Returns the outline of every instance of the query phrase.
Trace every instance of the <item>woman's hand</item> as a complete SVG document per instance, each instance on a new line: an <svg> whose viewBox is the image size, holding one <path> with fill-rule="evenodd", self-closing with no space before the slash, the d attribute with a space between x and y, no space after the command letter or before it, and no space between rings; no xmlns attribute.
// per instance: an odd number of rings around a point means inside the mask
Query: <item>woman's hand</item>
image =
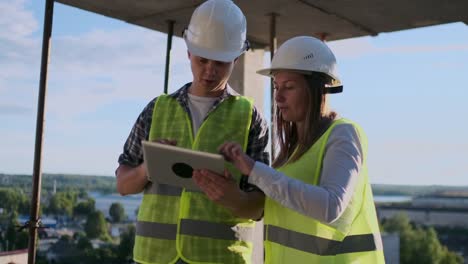
<svg viewBox="0 0 468 264"><path fill-rule="evenodd" d="M195 182L200 188L212 201L229 209L233 210L241 204L239 199L241 199L243 192L239 189L238 185L232 176L226 168L224 172L224 175L218 174L209 170L204 169L200 170L193 170L193 178Z"/></svg>
<svg viewBox="0 0 468 264"><path fill-rule="evenodd" d="M234 179L227 169L225 169L224 174L220 174L204 169L193 171L193 178L195 182L210 200L230 210L232 213L238 217L250 219L258 219L262 217L262 215L264 204L264 194L258 191L246 192L242 191L239 187L239 185Z"/></svg>
<svg viewBox="0 0 468 264"><path fill-rule="evenodd" d="M253 160L243 152L242 147L238 143L232 142L226 142L218 148L219 153L223 155L226 161L230 162L244 175L248 176L250 173L256 161Z"/></svg>

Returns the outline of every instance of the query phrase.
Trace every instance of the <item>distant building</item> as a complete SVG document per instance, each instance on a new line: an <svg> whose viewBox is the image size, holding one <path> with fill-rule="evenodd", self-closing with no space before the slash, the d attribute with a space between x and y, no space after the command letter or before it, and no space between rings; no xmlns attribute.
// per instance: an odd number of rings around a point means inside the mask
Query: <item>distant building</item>
<svg viewBox="0 0 468 264"><path fill-rule="evenodd" d="M418 224L430 226L451 227L457 227L468 228L468 206L468 197L459 195L460 196L453 195L435 194L437 195L432 195L413 197L409 203L398 203L392 202L376 203L377 207L377 212L379 220L387 219L391 218L400 213L405 213L411 221Z"/></svg>
<svg viewBox="0 0 468 264"><path fill-rule="evenodd" d="M416 207L423 207L454 208L464 208L468 209L468 197L460 196L433 195L429 196L420 196L413 198L411 204Z"/></svg>
<svg viewBox="0 0 468 264"><path fill-rule="evenodd" d="M63 259L69 259L75 257L80 257L80 252L76 249L74 245L68 241L62 240L58 240L57 242L52 245L46 253L46 257L48 262L51 263L60 263L62 258Z"/></svg>
<svg viewBox="0 0 468 264"><path fill-rule="evenodd" d="M388 264L399 264L400 256L400 238L398 234L399 233L382 233L382 239L384 251L385 263Z"/></svg>
<svg viewBox="0 0 468 264"><path fill-rule="evenodd" d="M38 248L37 246L38 253L42 253L43 255L47 255L46 254L50 249L58 240L58 238L41 238L43 239L39 239L38 244Z"/></svg>
<svg viewBox="0 0 468 264"><path fill-rule="evenodd" d="M106 242L99 239L93 239L91 240L90 241L90 242L93 248L96 249L101 248L105 246L111 244L108 242Z"/></svg>
<svg viewBox="0 0 468 264"><path fill-rule="evenodd" d="M121 232L119 227L114 225L113 224L110 228L109 232L112 237L119 237Z"/></svg>
<svg viewBox="0 0 468 264"><path fill-rule="evenodd" d="M41 219L41 223L42 227L47 228L56 228L57 226L57 220L53 218L44 216ZM18 222L22 224L28 222L30 217L27 215L20 215L18 218Z"/></svg>
<svg viewBox="0 0 468 264"><path fill-rule="evenodd" d="M0 252L0 263L5 264L23 264L28 262L28 249L23 249L21 250L16 250L12 251Z"/></svg>
<svg viewBox="0 0 468 264"><path fill-rule="evenodd" d="M40 239L50 239L54 238L58 239L60 236L58 231L56 230L58 229L48 228L42 228L38 230L38 235Z"/></svg>
<svg viewBox="0 0 468 264"><path fill-rule="evenodd" d="M56 193L57 187L57 183L56 179L54 179L53 190L53 195L57 194Z"/></svg>

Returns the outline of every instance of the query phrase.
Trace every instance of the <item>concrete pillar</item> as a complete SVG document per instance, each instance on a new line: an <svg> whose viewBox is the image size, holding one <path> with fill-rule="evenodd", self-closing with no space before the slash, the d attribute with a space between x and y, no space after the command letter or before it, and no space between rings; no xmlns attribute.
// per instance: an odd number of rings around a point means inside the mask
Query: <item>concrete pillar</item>
<svg viewBox="0 0 468 264"><path fill-rule="evenodd" d="M262 49L248 50L244 55L239 58L229 81L230 86L241 94L254 99L254 103L260 111L264 110L265 81L264 77L256 73L257 70L264 68L264 55L265 51Z"/></svg>
<svg viewBox="0 0 468 264"><path fill-rule="evenodd" d="M265 84L265 78L255 72L264 67L264 50L260 49L247 51L243 56L241 56L238 60L230 79L229 83L231 87L241 94L253 99L255 104L259 111L264 112ZM257 222L254 233L254 246L252 263L256 264L263 264L263 220L258 222Z"/></svg>

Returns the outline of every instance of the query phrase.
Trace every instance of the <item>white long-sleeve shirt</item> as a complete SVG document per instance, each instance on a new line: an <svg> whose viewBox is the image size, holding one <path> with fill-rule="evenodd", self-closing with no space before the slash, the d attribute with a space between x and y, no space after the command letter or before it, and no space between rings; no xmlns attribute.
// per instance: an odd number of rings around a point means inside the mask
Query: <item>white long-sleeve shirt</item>
<svg viewBox="0 0 468 264"><path fill-rule="evenodd" d="M332 130L325 148L323 166L320 178L320 182L318 186L307 184L301 181L291 178L260 162L256 162L249 176L249 183L256 185L269 197L284 206L305 215L326 223L331 223L340 217L351 200L362 164L362 149L360 140L356 130L351 124L339 124Z"/></svg>

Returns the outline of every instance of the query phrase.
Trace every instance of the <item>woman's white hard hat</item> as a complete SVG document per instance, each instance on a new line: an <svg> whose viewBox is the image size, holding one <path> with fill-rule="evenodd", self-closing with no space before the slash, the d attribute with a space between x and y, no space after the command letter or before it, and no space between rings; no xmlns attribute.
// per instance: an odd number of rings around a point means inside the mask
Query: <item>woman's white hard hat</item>
<svg viewBox="0 0 468 264"><path fill-rule="evenodd" d="M308 36L299 36L290 39L283 43L278 49L274 55L271 63L271 67L257 71L259 74L272 77L278 71L286 70L297 71L306 74L317 72L323 73L332 78L332 84L326 88L338 87L342 88L341 82L337 72L336 58L328 46L322 41L316 38Z"/></svg>
<svg viewBox="0 0 468 264"><path fill-rule="evenodd" d="M189 52L197 56L213 60L228 62L232 61L238 57L249 48L246 39L247 24L246 19L239 7L234 4L231 0L208 0L196 8L191 18L189 26L184 32L183 37L186 43Z"/></svg>

